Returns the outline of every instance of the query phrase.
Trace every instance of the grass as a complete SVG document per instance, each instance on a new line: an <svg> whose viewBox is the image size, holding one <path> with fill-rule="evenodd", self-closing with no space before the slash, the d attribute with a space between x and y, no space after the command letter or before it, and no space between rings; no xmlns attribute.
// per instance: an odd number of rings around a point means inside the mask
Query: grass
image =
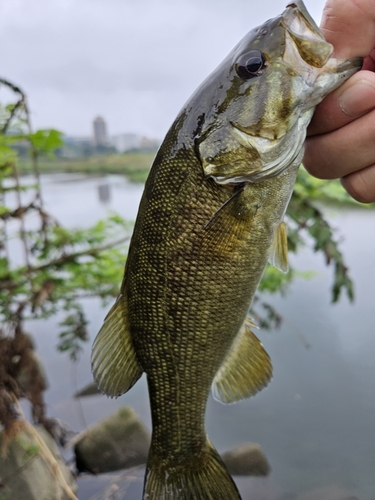
<svg viewBox="0 0 375 500"><path fill-rule="evenodd" d="M107 174L111 173L124 175L134 182L145 182L152 162L155 156L155 152L130 152L122 154L98 155L85 158L74 159L60 158L43 158L39 159L39 169L41 173L67 172L99 174ZM32 173L32 165L30 160L20 158L19 165L20 174Z"/></svg>

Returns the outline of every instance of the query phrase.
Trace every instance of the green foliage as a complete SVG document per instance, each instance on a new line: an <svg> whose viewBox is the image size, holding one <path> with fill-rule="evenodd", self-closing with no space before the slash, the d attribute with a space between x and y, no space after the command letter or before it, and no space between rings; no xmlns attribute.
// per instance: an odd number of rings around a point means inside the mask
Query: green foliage
<svg viewBox="0 0 375 500"><path fill-rule="evenodd" d="M76 361L82 348L81 342L88 340L87 328L87 321L83 311L79 304L76 304L73 309L73 312L66 317L59 325L65 328L59 333L59 339L58 350L62 352L68 351L72 359Z"/></svg>
<svg viewBox="0 0 375 500"><path fill-rule="evenodd" d="M130 225L115 214L104 221L99 221L92 228L68 230L59 226L47 224L43 231L27 233L28 246L31 250L28 266L15 266L5 257L0 258L0 319L7 324L15 321L21 309L23 319L40 318L47 318L55 314L60 310L70 311L67 319L61 323L62 327L72 326L68 336L65 329L61 338L65 341L58 346L60 350L69 351L72 357L76 358L79 351L77 344L87 339L79 325L85 324L79 300L85 297L99 297L105 302L110 298L116 297L119 291L126 253L126 248ZM115 237L119 234L125 235L120 239ZM74 341L73 330L77 333ZM74 325L71 321L74 316Z"/></svg>
<svg viewBox="0 0 375 500"><path fill-rule="evenodd" d="M316 200L325 201L342 206L345 204L348 205L355 205L362 208L373 208L375 204L369 204L365 205L358 202L349 195L342 186L340 180L336 179L332 180L322 180L311 176L302 166L299 171L297 181L294 190L294 195L301 199Z"/></svg>
<svg viewBox="0 0 375 500"><path fill-rule="evenodd" d="M0 84L8 86L20 98L13 104L0 107L0 320L7 332L16 335L21 330L24 319L48 318L60 311L66 311L67 315L61 322L58 349L69 354L73 359L77 359L83 342L87 340L86 321L80 300L85 297L100 297L104 303L117 296L122 277L131 225L117 215L113 214L89 228L68 229L60 226L56 220L43 209L42 198L38 183L39 171L37 159L42 155L51 158L55 149L63 145L61 133L55 130L40 130L32 132L29 125L28 113L25 96L19 88L1 79ZM19 145L30 154L30 170L35 176L35 183L22 185L19 176ZM11 240L18 242L24 255L24 263L15 258L9 247ZM29 230L26 216L30 213L40 221L40 230ZM8 192L15 192L17 203L10 206L6 204ZM18 234L8 234L8 222L18 224ZM26 191L32 201L24 206L21 194Z"/></svg>
<svg viewBox="0 0 375 500"><path fill-rule="evenodd" d="M310 239L314 251L323 254L327 265L333 267L333 282L331 294L332 302L337 302L344 291L350 301L354 301L354 288L343 255L340 250L339 241L324 215L317 202L323 199L338 203L350 202L350 198L340 184L334 183L322 189L321 181L312 178L302 166L299 171L293 194L289 204L286 217L288 228L288 247L290 253L297 253L300 248L307 244L305 240ZM289 271L286 275L268 264L258 290L262 295L257 295L254 301L250 312L252 316L258 323L260 327L268 329L277 327L281 322L281 316L264 298L266 294L280 293L285 295L290 284L298 277L306 279L313 277L314 272L306 272L302 273L290 266Z"/></svg>
<svg viewBox="0 0 375 500"><path fill-rule="evenodd" d="M323 213L313 201L321 198L321 189L317 190L316 183L308 173L301 167L297 181L295 190L288 208L288 216L295 224L294 228L291 232L291 237L294 242L296 241L296 234L307 234L312 238L314 251L319 252L323 254L327 265L333 266L334 270L333 276L332 297L332 302L337 302L344 291L350 301L354 301L354 293L352 280L349 276L347 267L345 263L343 255L340 249L338 240L335 236L334 231L330 226ZM337 199L334 191L330 191L330 200L342 201L342 194ZM295 252L298 248L298 243L293 249L293 242L290 246Z"/></svg>
<svg viewBox="0 0 375 500"><path fill-rule="evenodd" d="M129 152L122 154L95 155L85 158L77 158L73 159L54 157L42 157L39 162L39 169L41 173L46 172L73 172L95 174L108 173L126 175L130 181L143 183L146 179L155 154L154 152ZM32 170L32 164L30 160L21 158L19 162L19 168L21 173L30 173Z"/></svg>
<svg viewBox="0 0 375 500"><path fill-rule="evenodd" d="M38 154L44 154L48 156L53 156L53 152L64 144L61 134L58 130L50 129L48 130L39 130L36 132L28 135L27 138L30 142L32 146L34 151Z"/></svg>

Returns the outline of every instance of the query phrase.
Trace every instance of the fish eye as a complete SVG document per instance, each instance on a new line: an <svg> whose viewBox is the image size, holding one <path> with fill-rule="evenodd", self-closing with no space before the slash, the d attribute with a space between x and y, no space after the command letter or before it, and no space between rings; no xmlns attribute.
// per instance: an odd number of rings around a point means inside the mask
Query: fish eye
<svg viewBox="0 0 375 500"><path fill-rule="evenodd" d="M236 65L236 70L238 74L241 78L248 79L252 78L257 75L261 74L262 70L266 65L266 60L264 56L261 52L257 50L253 50L245 54L241 57Z"/></svg>

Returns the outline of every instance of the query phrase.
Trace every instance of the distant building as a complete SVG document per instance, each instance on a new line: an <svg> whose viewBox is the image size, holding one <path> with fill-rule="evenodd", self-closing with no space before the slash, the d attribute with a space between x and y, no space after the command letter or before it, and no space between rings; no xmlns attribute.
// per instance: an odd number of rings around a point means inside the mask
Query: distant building
<svg viewBox="0 0 375 500"><path fill-rule="evenodd" d="M106 146L108 145L107 141L107 137L106 124L103 118L99 116L98 115L93 122L94 140L94 145L95 147Z"/></svg>
<svg viewBox="0 0 375 500"><path fill-rule="evenodd" d="M144 136L141 138L140 145L140 149L147 150L151 150L156 149L159 147L160 143L160 141Z"/></svg>
<svg viewBox="0 0 375 500"><path fill-rule="evenodd" d="M59 156L66 158L80 158L89 156L94 153L93 142L92 137L80 137L64 136L63 139L64 145L59 152Z"/></svg>
<svg viewBox="0 0 375 500"><path fill-rule="evenodd" d="M111 143L119 153L123 153L130 150L139 149L141 142L142 137L134 133L126 133L122 134L116 135L111 138Z"/></svg>

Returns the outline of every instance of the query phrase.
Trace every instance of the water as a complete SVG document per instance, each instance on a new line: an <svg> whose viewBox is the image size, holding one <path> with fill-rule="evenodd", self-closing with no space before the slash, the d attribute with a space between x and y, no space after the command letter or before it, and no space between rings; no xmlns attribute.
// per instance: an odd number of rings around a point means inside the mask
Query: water
<svg viewBox="0 0 375 500"><path fill-rule="evenodd" d="M339 210L327 209L331 221L343 237L342 248L355 283L356 301L350 305L345 297L338 305L330 305L331 270L324 265L323 258L307 248L291 260L299 270L316 270L316 276L308 281L300 279L294 283L286 297L268 297L270 301L284 317L283 325L278 331L258 333L273 361L274 377L269 387L251 400L229 406L221 405L210 398L207 413L207 428L211 439L220 452L248 441L260 443L272 467L272 474L267 478L237 479L244 499L285 500L304 499L341 500L346 499L375 500L375 494L375 337L374 333L375 212L350 208ZM150 417L146 385L144 376L129 393L116 400L95 396L76 401L71 396L78 389L91 382L89 359L91 342L87 345L78 365L72 366L67 357L55 351L58 318L45 322L30 322L27 328L34 336L51 385L46 394L49 415L55 415L69 423L77 431L110 414L121 405L132 405L150 428ZM65 226L89 226L112 209L129 219L135 219L142 188L118 176L92 177L65 175L49 175L42 178L44 199L47 209ZM84 303L90 322L90 337L94 338L106 313L95 299ZM82 500L92 498L109 479L103 476L93 480L81 479L79 496ZM141 490L141 471L128 478L126 500L136 498ZM118 475L114 475L116 489L119 483Z"/></svg>

